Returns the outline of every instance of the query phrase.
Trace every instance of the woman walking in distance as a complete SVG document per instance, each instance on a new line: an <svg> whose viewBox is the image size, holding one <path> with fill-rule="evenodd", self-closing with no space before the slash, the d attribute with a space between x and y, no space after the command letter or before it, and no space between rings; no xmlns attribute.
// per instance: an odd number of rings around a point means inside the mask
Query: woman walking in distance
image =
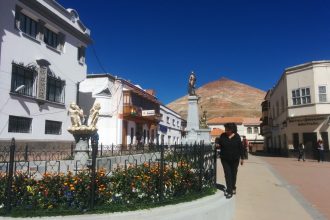
<svg viewBox="0 0 330 220"><path fill-rule="evenodd" d="M235 123L227 123L224 125L225 129L225 133L221 134L220 139L219 137L220 156L225 176L226 185L226 189L225 194L226 198L231 198L233 194L236 194L236 180L239 162L243 165L244 150L241 139L237 131L237 127Z"/></svg>

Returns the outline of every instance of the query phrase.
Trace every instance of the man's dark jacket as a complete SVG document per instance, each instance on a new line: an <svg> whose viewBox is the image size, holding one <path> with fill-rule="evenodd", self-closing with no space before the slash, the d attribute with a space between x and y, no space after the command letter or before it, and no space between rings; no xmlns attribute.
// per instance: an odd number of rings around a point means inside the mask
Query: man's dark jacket
<svg viewBox="0 0 330 220"><path fill-rule="evenodd" d="M220 156L222 159L231 160L235 160L240 158L243 159L244 151L243 145L240 137L239 134L236 133L230 140L224 132L220 137L218 143L220 146Z"/></svg>

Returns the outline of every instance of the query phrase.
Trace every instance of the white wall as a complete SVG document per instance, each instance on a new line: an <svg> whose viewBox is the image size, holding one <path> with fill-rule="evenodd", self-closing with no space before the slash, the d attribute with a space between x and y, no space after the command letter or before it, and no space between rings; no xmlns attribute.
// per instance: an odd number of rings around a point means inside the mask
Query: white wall
<svg viewBox="0 0 330 220"><path fill-rule="evenodd" d="M0 14L2 37L1 35L0 76L0 104L1 108L0 119L0 140L6 140L12 137L23 140L42 140L73 141L73 136L66 131L70 125L70 121L67 112L67 108L70 102L76 100L76 83L84 79L86 75L87 66L78 63L77 56L77 46L83 44L79 40L63 30L59 27L53 26L65 34L66 41L64 51L62 52L56 52L46 47L45 42L38 42L30 39L14 28L15 6L18 0L5 0L0 2ZM46 59L51 63L50 67L56 75L66 81L65 90L65 105L47 102L39 107L35 99L27 98L20 96L12 96L9 94L11 86L12 66L12 61L22 62L26 65L34 62L39 59ZM33 118L32 123L32 133L8 133L8 121L9 115L19 116ZM62 121L62 135L45 135L45 120ZM38 14L34 12L37 17L47 22L49 22Z"/></svg>
<svg viewBox="0 0 330 220"><path fill-rule="evenodd" d="M164 133L158 129L159 141L160 144L161 142L161 135L164 135L164 145L180 144L182 139L181 132L182 127L181 126L182 121L182 117L178 114L172 110L161 104L160 109L160 114L162 114L162 119L159 124L164 126L167 127L167 131L168 132ZM169 117L169 123L167 123L167 117ZM174 119L174 123L173 125L173 121Z"/></svg>

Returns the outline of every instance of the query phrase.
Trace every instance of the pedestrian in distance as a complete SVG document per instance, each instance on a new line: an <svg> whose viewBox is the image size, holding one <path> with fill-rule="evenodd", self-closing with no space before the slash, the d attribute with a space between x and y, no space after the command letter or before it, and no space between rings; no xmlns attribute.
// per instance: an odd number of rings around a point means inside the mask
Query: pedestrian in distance
<svg viewBox="0 0 330 220"><path fill-rule="evenodd" d="M220 156L225 176L226 186L225 195L227 199L231 198L236 192L236 185L237 175L239 163L243 166L244 152L243 145L240 137L237 131L237 127L235 123L227 123L224 125L225 129L225 133L221 134L220 139L219 137Z"/></svg>
<svg viewBox="0 0 330 220"><path fill-rule="evenodd" d="M317 144L318 156L318 162L322 161L323 163L324 159L324 147L323 142L322 140L318 140Z"/></svg>
<svg viewBox="0 0 330 220"><path fill-rule="evenodd" d="M303 143L300 143L298 147L298 160L299 162L302 158L303 161L305 161L305 155L304 148L305 148Z"/></svg>
<svg viewBox="0 0 330 220"><path fill-rule="evenodd" d="M244 159L248 159L248 148L249 144L247 138L246 140L246 136L243 136L242 145L243 143L244 155Z"/></svg>

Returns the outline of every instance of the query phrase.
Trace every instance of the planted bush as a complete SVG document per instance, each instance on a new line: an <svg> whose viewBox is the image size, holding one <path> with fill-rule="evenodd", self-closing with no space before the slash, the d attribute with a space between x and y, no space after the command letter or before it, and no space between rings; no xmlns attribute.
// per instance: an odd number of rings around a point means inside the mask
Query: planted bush
<svg viewBox="0 0 330 220"><path fill-rule="evenodd" d="M161 198L165 201L191 193L199 191L198 180L198 175L187 161L181 161L171 166L165 164L161 175L159 163L146 163L136 166L129 166L125 169L119 168L107 174L102 170L97 171L95 182L95 206L130 205L145 203L155 203L159 202ZM88 210L91 200L91 174L86 170L74 175L70 172L65 174L47 173L38 179L25 173L19 172L14 175L12 189L12 208L26 211L31 210L53 210L57 209L64 210L74 210L81 211ZM5 199L6 175L0 175L0 206L3 206ZM203 186L206 188L210 186Z"/></svg>

